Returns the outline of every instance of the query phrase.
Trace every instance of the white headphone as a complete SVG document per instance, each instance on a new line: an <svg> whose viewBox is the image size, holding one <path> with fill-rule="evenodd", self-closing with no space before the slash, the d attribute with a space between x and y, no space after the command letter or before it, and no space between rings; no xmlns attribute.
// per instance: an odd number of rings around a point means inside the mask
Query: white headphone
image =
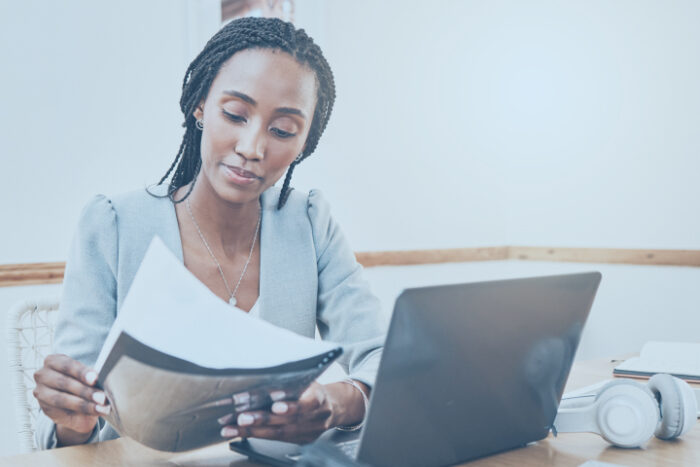
<svg viewBox="0 0 700 467"><path fill-rule="evenodd" d="M616 380L608 383L594 396L589 396L562 401L554 423L555 432L588 432L597 433L613 445L627 448L638 447L644 444L654 435L661 439L668 440L681 436L692 428L698 417L698 403L692 388L684 381L667 374L657 374L652 377L646 385L628 379Z"/></svg>

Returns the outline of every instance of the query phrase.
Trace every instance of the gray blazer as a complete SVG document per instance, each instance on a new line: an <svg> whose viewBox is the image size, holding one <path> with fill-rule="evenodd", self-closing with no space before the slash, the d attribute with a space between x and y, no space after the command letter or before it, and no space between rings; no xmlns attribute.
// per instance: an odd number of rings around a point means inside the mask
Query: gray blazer
<svg viewBox="0 0 700 467"><path fill-rule="evenodd" d="M380 303L362 277L362 270L337 224L330 215L329 207L319 191L312 190L307 194L293 190L281 211L276 208L280 189L272 186L262 194L262 206L259 311L260 318L308 337L314 337L316 325L322 337L342 345L345 350L339 362L351 377L372 386L378 368L385 332L380 315ZM155 198L142 190L108 198L100 194L92 199L83 210L67 262L53 350L70 356L88 365L94 364L153 236L158 235L181 261L183 256L179 229L174 206L168 198ZM36 439L40 449L56 447L55 424L42 412L37 420ZM119 434L101 418L89 442L115 439ZM153 192L164 193L166 187L157 187Z"/></svg>

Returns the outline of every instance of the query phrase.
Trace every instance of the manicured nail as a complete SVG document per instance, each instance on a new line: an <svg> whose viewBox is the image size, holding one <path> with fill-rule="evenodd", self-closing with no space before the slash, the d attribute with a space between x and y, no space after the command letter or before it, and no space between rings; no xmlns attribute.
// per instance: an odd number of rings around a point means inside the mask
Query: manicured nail
<svg viewBox="0 0 700 467"><path fill-rule="evenodd" d="M285 392L280 390L278 390L270 393L270 397L272 400L273 401L277 401L285 398Z"/></svg>
<svg viewBox="0 0 700 467"><path fill-rule="evenodd" d="M218 419L217 420L220 425L225 425L229 423L233 418L234 416L234 414L230 414L223 416Z"/></svg>
<svg viewBox="0 0 700 467"><path fill-rule="evenodd" d="M247 392L243 392L245 393L235 394L233 396L233 400L236 405L247 403L250 401L250 394Z"/></svg>
<svg viewBox="0 0 700 467"><path fill-rule="evenodd" d="M284 402L275 402L271 407L272 412L278 414L283 414L287 412L288 410L288 404Z"/></svg>
<svg viewBox="0 0 700 467"><path fill-rule="evenodd" d="M223 427L220 433L222 437L226 438L230 438L238 436L238 430L232 427Z"/></svg>
<svg viewBox="0 0 700 467"><path fill-rule="evenodd" d="M110 407L112 406L96 405L96 411L98 411L98 412L106 415L110 413Z"/></svg>
<svg viewBox="0 0 700 467"><path fill-rule="evenodd" d="M96 372L94 371L88 371L90 372L86 373L85 378L86 382L91 385L94 384L97 379L98 376Z"/></svg>
<svg viewBox="0 0 700 467"><path fill-rule="evenodd" d="M105 405L106 397L104 393L102 392L95 392L97 393L93 393L92 398L96 403L101 405Z"/></svg>
<svg viewBox="0 0 700 467"><path fill-rule="evenodd" d="M241 426L251 425L254 421L255 420L254 416L250 414L244 413L245 414L240 414L237 419L237 424Z"/></svg>

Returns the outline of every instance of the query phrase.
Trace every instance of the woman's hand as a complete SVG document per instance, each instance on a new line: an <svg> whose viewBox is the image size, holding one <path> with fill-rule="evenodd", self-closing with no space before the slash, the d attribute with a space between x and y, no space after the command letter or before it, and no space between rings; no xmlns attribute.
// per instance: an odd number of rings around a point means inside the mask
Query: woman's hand
<svg viewBox="0 0 700 467"><path fill-rule="evenodd" d="M220 432L223 438L246 437L265 438L302 444L312 442L326 430L335 426L353 423L361 420L364 414L364 402L358 390L351 385L344 383L335 383L324 386L314 381L297 400L284 400L284 394L280 392L272 393L271 397L275 401L269 410L247 411L239 412L220 418L219 423L225 425Z"/></svg>
<svg viewBox="0 0 700 467"><path fill-rule="evenodd" d="M33 392L43 412L56 423L56 432L59 445L83 444L89 437L95 426L100 415L109 413L110 408L106 403L106 396L102 391L94 387L97 380L97 373L92 369L65 355L54 354L46 357L43 367L34 373L36 387Z"/></svg>

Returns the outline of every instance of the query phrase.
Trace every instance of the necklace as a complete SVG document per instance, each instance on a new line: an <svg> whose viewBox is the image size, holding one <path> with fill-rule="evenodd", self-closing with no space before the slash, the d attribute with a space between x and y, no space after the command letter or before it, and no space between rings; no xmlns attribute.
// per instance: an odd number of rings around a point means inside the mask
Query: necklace
<svg viewBox="0 0 700 467"><path fill-rule="evenodd" d="M256 229L252 241L250 251L242 272L234 289L232 292L219 262L216 258L213 252L205 238L192 212L189 196L186 201L186 207L191 218L203 243L217 267L230 298L228 301L229 305L234 306L238 303L235 296L249 265L256 242L261 222L261 211L259 207L259 214Z"/></svg>

